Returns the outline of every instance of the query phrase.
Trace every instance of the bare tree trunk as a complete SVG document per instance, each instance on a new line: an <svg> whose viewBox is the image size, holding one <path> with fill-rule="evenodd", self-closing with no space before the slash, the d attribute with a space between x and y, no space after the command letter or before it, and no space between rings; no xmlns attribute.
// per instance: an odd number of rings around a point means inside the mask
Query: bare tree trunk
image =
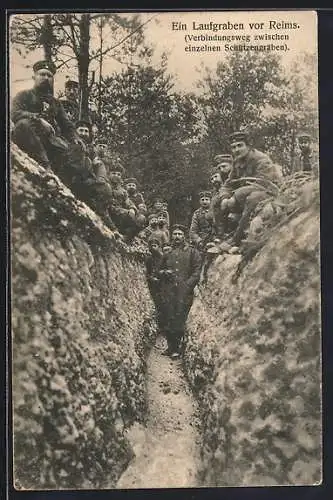
<svg viewBox="0 0 333 500"><path fill-rule="evenodd" d="M89 55L90 35L90 14L82 14L79 25L80 39L79 47L78 64L79 81L80 89L80 119L84 119L89 117L89 91L88 74L90 59Z"/></svg>
<svg viewBox="0 0 333 500"><path fill-rule="evenodd" d="M49 61L50 62L52 61L52 57L53 35L53 28L51 15L47 14L45 14L43 18L43 24L41 33L40 38L41 45L43 46L45 60Z"/></svg>

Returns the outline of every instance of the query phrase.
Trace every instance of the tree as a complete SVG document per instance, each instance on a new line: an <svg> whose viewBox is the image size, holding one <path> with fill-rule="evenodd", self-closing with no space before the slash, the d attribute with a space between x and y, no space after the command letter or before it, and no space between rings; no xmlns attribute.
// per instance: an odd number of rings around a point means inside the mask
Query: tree
<svg viewBox="0 0 333 500"><path fill-rule="evenodd" d="M233 53L227 61L219 63L215 72L207 70L199 85L204 91L203 96L197 99L204 112L207 134L204 140L212 154L229 151L228 137L230 133L241 128L249 131L250 135L255 146L269 152L275 161L284 165L286 173L290 171L294 155L296 132L306 125L313 131L316 127L315 113L316 107L315 86L311 79L316 73L314 66L315 62L310 56L304 55L292 66L292 71L287 75L282 66L280 57L274 54L255 52L249 53Z"/></svg>
<svg viewBox="0 0 333 500"><path fill-rule="evenodd" d="M172 77L166 72L165 67L130 67L120 73L115 73L104 79L101 90L102 108L100 133L107 138L114 152L122 158L128 175L134 175L145 189L145 193L149 202L159 195L167 199L175 220L181 201L185 203L183 211L179 210L179 217L186 219L192 192L197 188L198 176L193 175L192 164L193 156L192 152L200 130L197 126L197 108L193 96L175 92ZM92 99L99 99L99 85L94 85L92 91Z"/></svg>

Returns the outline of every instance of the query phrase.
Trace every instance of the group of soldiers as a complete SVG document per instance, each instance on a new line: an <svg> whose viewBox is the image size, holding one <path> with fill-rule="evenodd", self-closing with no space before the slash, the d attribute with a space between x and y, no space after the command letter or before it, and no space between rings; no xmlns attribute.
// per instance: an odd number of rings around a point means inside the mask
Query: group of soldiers
<svg viewBox="0 0 333 500"><path fill-rule="evenodd" d="M48 171L56 174L73 192L77 197L89 205L111 229L117 229L128 242L136 236L147 241L150 253L146 263L148 285L156 307L159 325L168 342L168 349L164 352L172 357L179 357L185 324L193 299L194 288L198 284L207 254L217 245L236 250L241 246L256 208L270 197L272 186L279 186L283 178L281 167L273 162L267 154L251 147L247 134L241 130L230 135L230 153L216 155L209 180L212 189L199 192L200 206L193 214L189 230L179 224L172 226L171 231L167 202L157 199L149 211L135 177L125 178L125 170L119 158L111 152L106 140L94 133L91 117L79 120L78 83L70 79L66 82L64 99L54 98L53 86L56 69L50 61L39 61L33 65L34 88L20 92L14 97L11 109L12 139L15 143ZM312 171L313 159L310 136L303 134L298 138L301 155L295 171Z"/></svg>

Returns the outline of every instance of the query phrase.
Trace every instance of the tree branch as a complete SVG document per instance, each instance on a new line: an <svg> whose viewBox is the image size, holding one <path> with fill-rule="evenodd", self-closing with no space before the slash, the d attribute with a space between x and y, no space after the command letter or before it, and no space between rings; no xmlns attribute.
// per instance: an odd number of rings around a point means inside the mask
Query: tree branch
<svg viewBox="0 0 333 500"><path fill-rule="evenodd" d="M103 51L102 52L98 51L97 52L90 60L91 61L96 59L106 54L119 46L128 39L141 29L144 26L149 23L152 19L158 15L159 14L155 14L145 22L140 25L134 30L122 39L116 44L113 46L107 48Z"/></svg>

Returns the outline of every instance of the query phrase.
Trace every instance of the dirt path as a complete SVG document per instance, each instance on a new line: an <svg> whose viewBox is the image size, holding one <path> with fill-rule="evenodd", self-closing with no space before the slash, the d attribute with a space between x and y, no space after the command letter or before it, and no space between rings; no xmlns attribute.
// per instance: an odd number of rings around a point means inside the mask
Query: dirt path
<svg viewBox="0 0 333 500"><path fill-rule="evenodd" d="M147 389L148 395L148 413L146 426L136 424L129 430L128 435L136 456L117 484L117 488L160 488L193 487L198 486L196 478L199 460L199 438L197 410L182 371L180 360L172 360L168 357L160 355L164 347L163 339L159 338L148 359Z"/></svg>

